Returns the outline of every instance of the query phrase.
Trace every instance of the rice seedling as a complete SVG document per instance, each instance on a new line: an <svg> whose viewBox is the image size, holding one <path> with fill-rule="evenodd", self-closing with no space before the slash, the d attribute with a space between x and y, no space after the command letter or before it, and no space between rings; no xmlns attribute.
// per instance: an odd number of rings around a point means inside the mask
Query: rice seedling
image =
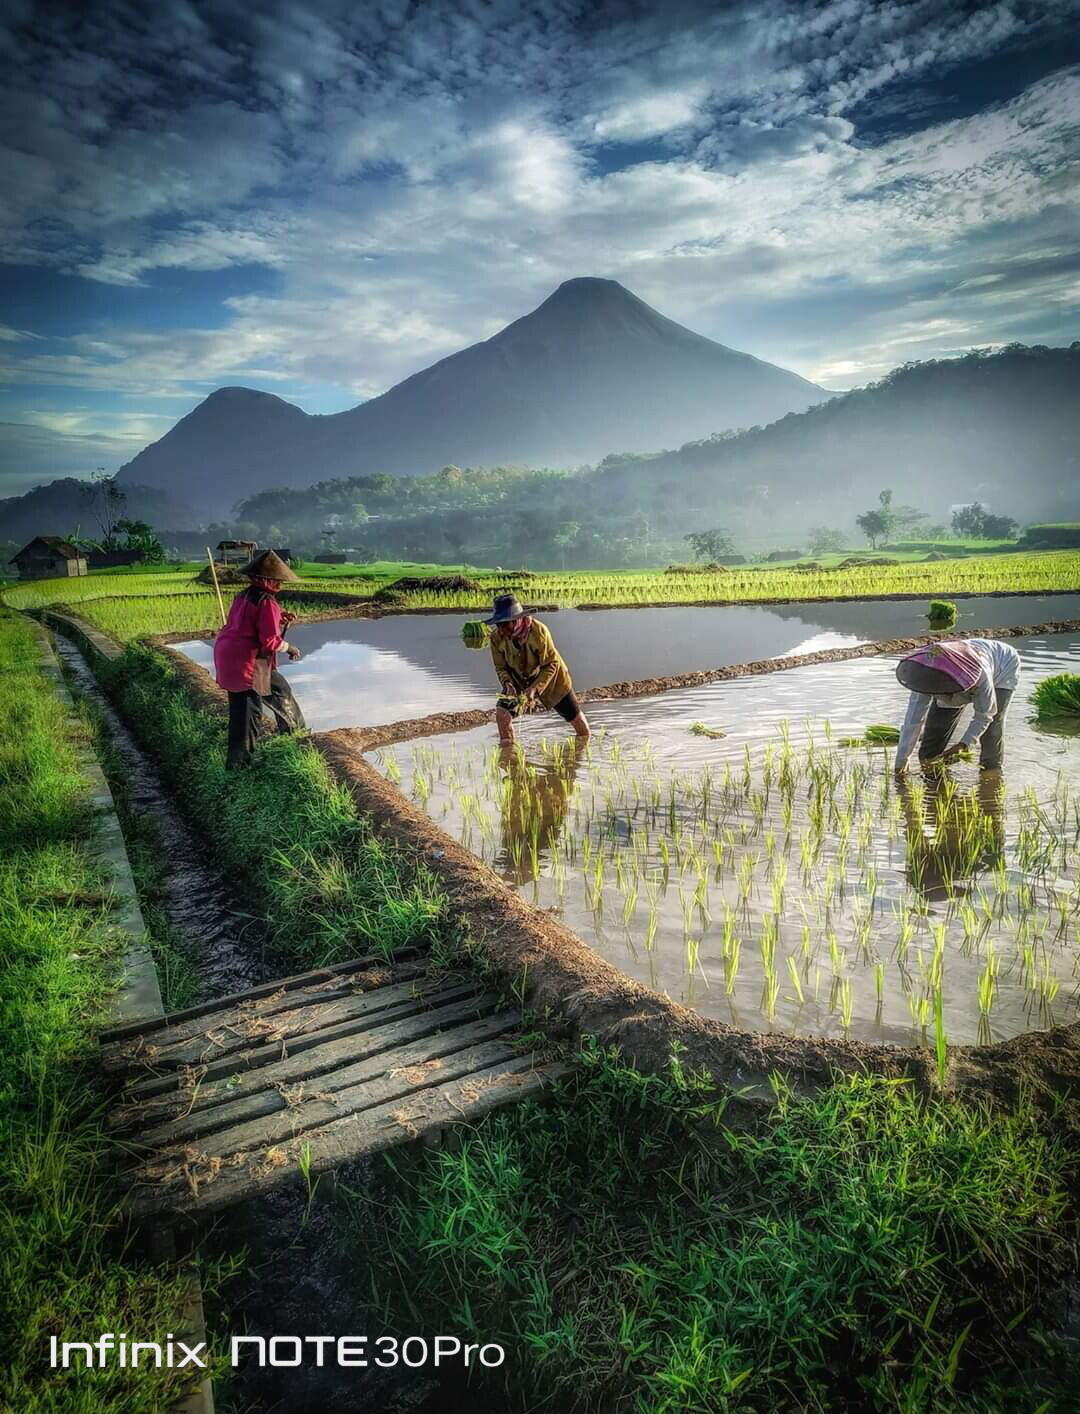
<svg viewBox="0 0 1080 1414"><path fill-rule="evenodd" d="M949 961L951 1020L962 1040L982 1034L990 1005L998 1028L1023 1027L1022 997L1035 1006L1069 975L1076 952L1075 923L1080 910L1080 796L1068 776L1038 795L977 793L961 778L914 779L897 789L887 758L841 751L820 736L801 739L783 722L772 741L718 745L719 759L691 768L628 736L597 735L569 772L561 767L566 744L541 737L522 750L516 788L487 748L423 743L382 755L383 769L451 828L469 832L471 847L499 868L502 860L540 905L556 905L581 935L631 968L625 949L642 947L641 976L654 977L653 954L668 956L683 975L683 998L718 1016L736 1005L741 1025L757 1010L764 1025L814 1025L808 1003L823 970L842 1019L844 996L850 993L850 1027L863 1036L906 1019L920 1036L931 1022ZM724 984L701 996L691 987L715 977ZM741 968L742 945L753 948L755 968ZM786 965L792 986L782 994L776 978ZM1045 940L1055 940L1061 954L1043 956Z"/></svg>

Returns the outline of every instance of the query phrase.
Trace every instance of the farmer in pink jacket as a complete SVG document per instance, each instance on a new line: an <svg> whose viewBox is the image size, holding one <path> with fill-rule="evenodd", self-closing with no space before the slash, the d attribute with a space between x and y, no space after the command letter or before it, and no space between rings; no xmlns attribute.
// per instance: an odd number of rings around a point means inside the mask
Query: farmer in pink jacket
<svg viewBox="0 0 1080 1414"><path fill-rule="evenodd" d="M258 737L264 705L270 709L280 734L305 727L304 719L285 678L276 670L277 652L284 651L292 661L300 658L300 651L285 640L284 633L295 617L284 612L276 599L282 583L299 578L275 552L268 550L257 556L241 571L251 579L250 587L235 597L225 624L216 637L213 651L217 682L229 695L227 769L235 769L247 765Z"/></svg>

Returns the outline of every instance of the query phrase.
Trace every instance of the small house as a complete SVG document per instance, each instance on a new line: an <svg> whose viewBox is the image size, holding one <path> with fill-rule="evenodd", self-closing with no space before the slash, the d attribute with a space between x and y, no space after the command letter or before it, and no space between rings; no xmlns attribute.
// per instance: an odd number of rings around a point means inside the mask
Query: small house
<svg viewBox="0 0 1080 1414"><path fill-rule="evenodd" d="M217 545L219 563L227 564L244 564L253 559L258 549L258 543L239 540L223 540Z"/></svg>
<svg viewBox="0 0 1080 1414"><path fill-rule="evenodd" d="M40 536L34 538L9 561L17 567L20 579L35 579L85 576L88 572L87 561L80 549L59 537L49 536Z"/></svg>

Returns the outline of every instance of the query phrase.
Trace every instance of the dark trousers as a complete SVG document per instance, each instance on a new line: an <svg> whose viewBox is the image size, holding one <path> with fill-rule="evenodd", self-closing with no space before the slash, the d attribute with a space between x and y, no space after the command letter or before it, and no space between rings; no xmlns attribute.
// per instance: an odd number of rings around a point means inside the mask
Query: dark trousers
<svg viewBox="0 0 1080 1414"><path fill-rule="evenodd" d="M264 707L273 719L276 734L283 734L303 729L305 724L302 712L285 678L275 670L271 673L271 693L264 698L254 691L229 692L229 715L226 764L228 769L235 769L248 764L257 741L264 732Z"/></svg>
<svg viewBox="0 0 1080 1414"><path fill-rule="evenodd" d="M922 762L940 756L947 748L964 707L942 707L935 699L927 716L919 747L919 757ZM983 768L999 768L1003 763L1005 717L1013 692L1009 690L998 690L996 694L998 709L994 718L980 740L980 763Z"/></svg>

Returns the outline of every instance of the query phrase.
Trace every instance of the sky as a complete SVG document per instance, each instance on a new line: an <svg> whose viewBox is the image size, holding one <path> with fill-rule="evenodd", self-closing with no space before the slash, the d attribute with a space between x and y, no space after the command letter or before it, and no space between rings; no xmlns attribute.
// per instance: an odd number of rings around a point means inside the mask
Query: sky
<svg viewBox="0 0 1080 1414"><path fill-rule="evenodd" d="M1018 341L1062 345L1080 337L1080 1L766 0L575 3L571 0L321 0L317 3L84 0L71 6L0 0L0 497L59 476L112 472L219 386L241 384L275 393L314 413L340 412L531 310L568 277L609 276L693 330L840 390L872 381L899 364Z"/></svg>

